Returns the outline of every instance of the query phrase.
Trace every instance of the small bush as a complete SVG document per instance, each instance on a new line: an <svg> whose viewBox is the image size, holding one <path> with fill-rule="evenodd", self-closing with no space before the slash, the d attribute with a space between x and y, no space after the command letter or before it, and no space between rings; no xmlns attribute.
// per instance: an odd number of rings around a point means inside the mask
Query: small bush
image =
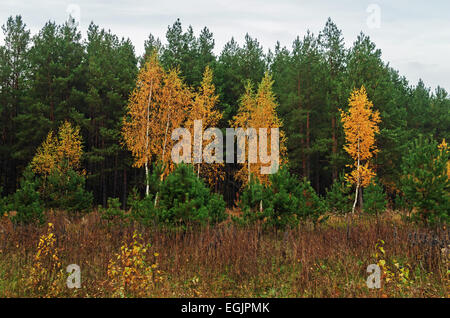
<svg viewBox="0 0 450 318"><path fill-rule="evenodd" d="M145 242L140 234L135 231L132 238L133 240L130 244L124 243L117 254L109 261L107 273L108 279L105 283L113 292L112 297L143 297L148 296L157 283L163 280L162 272L158 269L158 264L156 260L159 254L155 252L151 253L151 245Z"/></svg>
<svg viewBox="0 0 450 318"><path fill-rule="evenodd" d="M66 210L72 213L84 211L92 207L93 195L92 193L85 190L85 176L71 169L64 173L57 169L54 169L48 177L42 178L41 197L44 203L47 208L54 208L62 210Z"/></svg>
<svg viewBox="0 0 450 318"><path fill-rule="evenodd" d="M20 183L20 188L10 197L10 202L7 206L6 210L17 212L11 219L15 223L27 224L35 222L44 223L44 211L38 190L38 183L33 172L27 169L24 173L24 176Z"/></svg>
<svg viewBox="0 0 450 318"><path fill-rule="evenodd" d="M241 199L240 206L244 213L242 218L238 222L246 224L252 223L258 220L263 220L267 226L273 226L281 228L297 225L299 221L308 219L317 222L326 209L326 206L321 198L316 193L307 180L305 179L300 182L285 168L279 170L277 173L270 176L270 184L266 186L261 185L256 178L252 178L250 184L244 190Z"/></svg>
<svg viewBox="0 0 450 318"><path fill-rule="evenodd" d="M121 203L119 199L117 198L108 198L107 203L107 207L106 209L101 206L100 205L98 209L101 215L102 219L110 220L111 221L117 219L123 220L126 216L124 212L120 207L121 207Z"/></svg>
<svg viewBox="0 0 450 318"><path fill-rule="evenodd" d="M205 184L193 171L192 166L181 164L161 182L158 176L160 169L155 169L150 177L152 193L143 200L135 189L128 199L128 203L131 208L131 214L133 218L145 224L159 223L173 227L184 227L189 224L196 224L217 223L226 219L225 207L225 203L220 195L211 192L209 188Z"/></svg>
<svg viewBox="0 0 450 318"><path fill-rule="evenodd" d="M134 187L132 191L128 197L127 202L130 207L131 211L131 217L135 220L143 224L147 225L152 224L156 221L156 217L154 203L154 197L152 193L148 196L146 196L142 199L137 189Z"/></svg>
<svg viewBox="0 0 450 318"><path fill-rule="evenodd" d="M335 213L340 214L345 214L351 212L352 208L352 188L350 184L345 180L345 174L340 174L339 178L334 181L330 189L327 189L326 196L326 201L329 210Z"/></svg>
<svg viewBox="0 0 450 318"><path fill-rule="evenodd" d="M450 183L448 175L448 164L450 151L444 141L440 147L437 142L431 139L422 137L413 141L410 145L410 152L403 158L402 169L402 176L400 180L400 189L404 196L404 204L410 211L414 210L418 212L413 217L429 224L438 223L444 223L449 220L450 204Z"/></svg>
<svg viewBox="0 0 450 318"><path fill-rule="evenodd" d="M364 189L364 211L369 214L377 215L385 211L387 203L386 195L382 186L380 185L378 180L376 180Z"/></svg>
<svg viewBox="0 0 450 318"><path fill-rule="evenodd" d="M39 240L36 255L34 256L32 265L28 268L27 267L28 272L25 278L25 287L28 293L34 296L34 295L50 297L56 297L61 294L64 288L64 281L65 275L63 271L58 248L57 249L56 235L53 233L54 227L52 223L48 223L47 234L42 235Z"/></svg>
<svg viewBox="0 0 450 318"><path fill-rule="evenodd" d="M172 173L167 176L160 186L159 198L155 212L159 222L177 226L180 225L184 226L188 223L204 224L207 223L218 223L226 219L225 208L225 203L220 195L211 192L208 186L196 175L191 166L180 164Z"/></svg>

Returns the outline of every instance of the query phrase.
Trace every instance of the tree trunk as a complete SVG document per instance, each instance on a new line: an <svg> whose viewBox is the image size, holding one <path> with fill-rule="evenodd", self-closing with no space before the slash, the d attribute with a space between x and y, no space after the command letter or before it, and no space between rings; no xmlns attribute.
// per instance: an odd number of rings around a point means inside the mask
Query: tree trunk
<svg viewBox="0 0 450 318"><path fill-rule="evenodd" d="M307 153L306 160L307 158L306 169L307 169L306 174L307 178L310 179L310 137L310 113L308 110L307 114L306 123L306 145Z"/></svg>
<svg viewBox="0 0 450 318"><path fill-rule="evenodd" d="M148 158L149 138L149 111L152 95L152 89L153 79L150 84L150 89L147 107L146 126L146 158L145 166L146 186L146 196L149 196L149 187L148 168Z"/></svg>
<svg viewBox="0 0 450 318"><path fill-rule="evenodd" d="M146 161L145 166L145 170L146 186L146 196L149 196L149 174L148 165Z"/></svg>
<svg viewBox="0 0 450 318"><path fill-rule="evenodd" d="M362 211L363 209L363 189L361 186L359 189L358 200L359 210Z"/></svg>
<svg viewBox="0 0 450 318"><path fill-rule="evenodd" d="M305 176L306 171L306 167L305 148L305 141L303 135L303 128L302 121L300 121L300 130L301 142L302 170L302 176ZM300 76L297 81L297 93L299 101L298 107L300 111L300 114L302 114L302 107L300 97L301 99L300 92Z"/></svg>
<svg viewBox="0 0 450 318"><path fill-rule="evenodd" d="M125 167L123 170L123 199L122 206L124 210L125 210L127 202L127 171Z"/></svg>
<svg viewBox="0 0 450 318"><path fill-rule="evenodd" d="M250 166L250 162L249 158L247 158L248 164L248 185L250 186L251 177Z"/></svg>
<svg viewBox="0 0 450 318"><path fill-rule="evenodd" d="M360 152L359 154L360 142L358 138L358 152L357 169L357 184L355 194L355 198L352 210L352 214L354 214L358 198L359 191L360 187Z"/></svg>
<svg viewBox="0 0 450 318"><path fill-rule="evenodd" d="M162 161L164 165L164 160L166 147L167 135L169 126L170 118L170 112L169 112L167 120L166 128L165 133L163 146ZM156 207L158 200L159 192L157 192L155 197L154 206ZM163 177L162 173L161 176L160 181L162 181L162 175Z"/></svg>
<svg viewBox="0 0 450 318"><path fill-rule="evenodd" d="M333 181L337 179L338 175L337 170L336 163L334 162L336 154L337 154L337 146L336 127L336 118L334 114L333 113L332 120L332 153L333 157L332 172L332 177Z"/></svg>

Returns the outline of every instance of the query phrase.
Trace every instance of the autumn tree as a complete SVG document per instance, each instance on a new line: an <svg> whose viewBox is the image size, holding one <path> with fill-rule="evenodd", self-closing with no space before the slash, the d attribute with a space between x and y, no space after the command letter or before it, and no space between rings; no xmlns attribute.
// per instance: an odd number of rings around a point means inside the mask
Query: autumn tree
<svg viewBox="0 0 450 318"><path fill-rule="evenodd" d="M346 139L345 151L349 154L354 162L349 166L354 169L348 177L349 181L356 185L355 199L352 210L354 214L360 188L368 186L375 175L375 173L370 166L370 160L378 151L375 142L375 134L379 133L379 129L378 125L381 121L380 116L378 111L374 111L372 102L368 100L367 94L363 85L360 90L355 89L352 93L349 99L349 109L347 113L341 110L341 119L343 126Z"/></svg>
<svg viewBox="0 0 450 318"><path fill-rule="evenodd" d="M157 103L158 107L152 115L151 130L151 148L155 155L158 161L163 163L164 169L162 177L167 176L175 167L171 159L171 150L175 142L171 137L171 130L182 127L186 120L189 108L192 102L192 94L191 90L183 81L180 76L178 69L171 69L164 75L160 94L157 95Z"/></svg>
<svg viewBox="0 0 450 318"><path fill-rule="evenodd" d="M248 139L248 144L245 148L245 158L240 170L236 173L235 178L245 185L249 184L251 174L255 175L259 181L265 184L269 182L268 174L261 174L261 167L267 167L267 163L261 161L261 151L270 156L268 149L272 143L272 138L276 138L272 133L271 128L278 128L282 127L282 122L278 117L276 112L278 105L272 90L273 80L267 72L259 85L256 93L254 92L252 84L248 81L245 87L245 92L241 98L239 109L237 114L230 123L231 127L247 129L251 128L255 129L258 135L254 142L259 142L252 144L250 136ZM280 162L275 163L279 166L286 161L285 157L286 149L286 138L283 131L279 130L279 146ZM255 151L260 154L253 164L249 158L249 150L257 144ZM261 129L267 129L267 144L262 145L261 140ZM243 145L239 145L242 149L244 149ZM264 145L266 149L263 149Z"/></svg>
<svg viewBox="0 0 450 318"><path fill-rule="evenodd" d="M202 125L201 130L197 132L204 136L205 131L209 128L214 128L218 127L219 122L222 118L222 113L216 109L219 97L215 92L215 87L213 83L213 71L207 66L204 71L203 78L201 85L196 93L195 93L193 102L189 112L188 118L186 122L186 126L190 131L192 137L194 137L197 129L195 129L195 121L201 121ZM197 163L197 176L201 175L205 180L211 186L224 178L223 168L225 164L221 163L211 163L204 165ZM205 145L211 142L206 138L194 138L194 147L199 147L203 150ZM203 144L195 144L200 142L201 139Z"/></svg>
<svg viewBox="0 0 450 318"><path fill-rule="evenodd" d="M125 146L131 151L135 159L134 166L139 168L144 166L146 173L146 195L149 196L149 164L153 161L164 163L163 177L173 170L174 166L170 159L170 150L173 145L173 141L170 137L170 132L174 129L180 127L185 120L188 108L191 102L191 93L179 76L179 72L176 68L166 72L161 66L155 51L138 74L136 87L130 96L126 114L124 118L122 132Z"/></svg>
<svg viewBox="0 0 450 318"><path fill-rule="evenodd" d="M67 121L60 126L57 137L51 130L44 141L38 149L34 157L31 162L31 166L34 173L44 176L50 175L54 169L58 170L59 172L64 173L71 169L77 171L81 170L81 157L83 153L82 141L79 127L74 127Z"/></svg>
<svg viewBox="0 0 450 318"><path fill-rule="evenodd" d="M131 95L129 101L127 108L127 114L124 118L122 132L125 145L131 152L135 160L133 166L138 168L145 167L146 183L146 195L149 196L149 165L152 160L151 137L151 130L152 118L151 114L155 112L157 108L158 96L161 90L164 71L159 63L157 54L153 53L148 59L144 65L138 73L136 86Z"/></svg>
<svg viewBox="0 0 450 318"><path fill-rule="evenodd" d="M36 182L39 186L39 197L46 208L58 209L65 210L69 212L78 212L87 210L91 207L93 196L91 192L85 190L85 171L81 169L81 160L83 152L82 140L79 127L74 127L67 121L60 126L57 136L51 131L38 150L30 165L37 178L33 181L35 175L24 175L32 179L25 182Z"/></svg>

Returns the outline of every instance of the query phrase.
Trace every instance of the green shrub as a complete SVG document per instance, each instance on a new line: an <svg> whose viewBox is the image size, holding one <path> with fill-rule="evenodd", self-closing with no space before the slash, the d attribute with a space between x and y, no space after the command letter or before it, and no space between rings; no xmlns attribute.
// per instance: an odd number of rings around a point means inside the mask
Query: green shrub
<svg viewBox="0 0 450 318"><path fill-rule="evenodd" d="M20 182L20 187L10 198L10 202L7 206L6 210L12 211L16 211L16 215L11 218L14 223L27 224L35 222L43 223L45 219L43 205L40 199L40 196L38 191L39 183L36 179L32 171L27 169L24 173L24 176Z"/></svg>
<svg viewBox="0 0 450 318"><path fill-rule="evenodd" d="M326 221L325 217L321 219L320 218L326 211L326 203L316 192L312 187L309 181L305 177L300 184L300 207L299 216L304 219L309 219L315 223Z"/></svg>
<svg viewBox="0 0 450 318"><path fill-rule="evenodd" d="M364 193L364 211L369 214L376 215L384 212L386 208L387 202L386 195L382 186L380 185L378 180L373 180L375 181L365 188Z"/></svg>
<svg viewBox="0 0 450 318"><path fill-rule="evenodd" d="M66 174L61 172L56 168L48 177L42 179L41 196L46 208L52 208L69 211L70 212L79 212L84 211L92 207L93 198L93 194L85 190L85 176L78 173L72 169L69 169Z"/></svg>
<svg viewBox="0 0 450 318"><path fill-rule="evenodd" d="M151 188L151 194L142 199L135 188L129 197L128 201L133 219L145 224L162 224L172 227L184 227L190 224L198 224L215 223L220 222L226 219L225 207L225 203L220 195L213 193L196 174L190 165L181 164L161 182L159 177L161 170L158 166L154 166L153 173L149 176ZM154 199L158 197L157 201Z"/></svg>
<svg viewBox="0 0 450 318"><path fill-rule="evenodd" d="M286 169L281 169L279 172L270 176L270 185L265 187L264 192L264 213L268 224L279 228L283 228L289 226L294 226L298 224L299 218L305 211L301 201L302 201L300 184L296 178Z"/></svg>
<svg viewBox="0 0 450 318"><path fill-rule="evenodd" d="M270 184L266 186L261 185L256 178L251 178L251 182L243 191L241 198L240 206L243 212L242 219L236 219L239 223L247 224L252 223L258 220L264 220L266 225L281 228L297 225L299 221L309 219L316 223L321 215L325 212L326 207L323 201L316 193L307 180L305 179L300 182L285 168L270 176Z"/></svg>
<svg viewBox="0 0 450 318"><path fill-rule="evenodd" d="M111 221L117 219L123 220L126 216L124 212L120 207L121 207L121 203L119 199L117 198L108 198L107 203L107 208L104 208L100 205L98 209L101 215L102 219L110 220Z"/></svg>
<svg viewBox="0 0 450 318"><path fill-rule="evenodd" d="M233 217L234 221L242 225L256 222L257 220L261 220L264 218L264 214L260 212L260 208L262 201L264 198L264 186L260 183L258 179L251 175L249 185L245 188L240 197L239 206L243 214L242 217L238 218Z"/></svg>
<svg viewBox="0 0 450 318"><path fill-rule="evenodd" d="M148 196L146 196L142 199L137 189L134 187L132 191L128 197L127 202L131 210L131 218L141 223L147 225L156 223L156 217L154 205L154 197L152 193Z"/></svg>
<svg viewBox="0 0 450 318"><path fill-rule="evenodd" d="M404 204L410 211L415 210L417 213L412 216L420 220L425 223L440 223L447 222L449 218L450 202L449 194L450 184L447 172L447 166L449 158L449 152L448 147L440 150L437 142L429 138L422 137L413 141L410 145L410 151L404 158L401 166L402 170L402 174L399 187L404 196Z"/></svg>
<svg viewBox="0 0 450 318"><path fill-rule="evenodd" d="M158 197L158 201L155 212L158 221L166 224L178 226L184 226L187 224L196 224L215 223L223 221L226 217L225 210L225 203L220 195L211 192L209 188L196 174L190 165L181 164L161 182Z"/></svg>
<svg viewBox="0 0 450 318"><path fill-rule="evenodd" d="M326 194L326 202L329 210L335 213L340 214L345 214L351 212L352 208L353 201L352 194L352 188L350 184L345 180L345 176L342 172L339 177L339 178L334 181L330 189L327 189Z"/></svg>

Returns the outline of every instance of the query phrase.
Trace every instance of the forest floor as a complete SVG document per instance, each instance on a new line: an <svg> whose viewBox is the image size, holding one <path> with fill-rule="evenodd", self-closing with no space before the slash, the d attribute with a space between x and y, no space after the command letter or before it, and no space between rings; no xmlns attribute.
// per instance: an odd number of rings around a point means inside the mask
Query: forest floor
<svg viewBox="0 0 450 318"><path fill-rule="evenodd" d="M385 213L381 218L358 216L353 217L348 228L346 217L332 216L327 223L316 226L305 224L290 230L263 230L261 226L239 227L230 222L206 228L182 231L173 231L133 224L103 220L96 211L81 217L72 217L63 212L47 213L47 221L44 225L14 226L5 215L0 222L0 297L281 297L285 298L294 297L450 297L449 251L448 229L442 228L432 230L404 222L401 217L393 212ZM77 263L81 270L81 288L69 289L66 284L67 277L66 266ZM371 264L381 265L381 289L369 289L366 282L370 274L366 268ZM152 245L146 249L147 242Z"/></svg>

